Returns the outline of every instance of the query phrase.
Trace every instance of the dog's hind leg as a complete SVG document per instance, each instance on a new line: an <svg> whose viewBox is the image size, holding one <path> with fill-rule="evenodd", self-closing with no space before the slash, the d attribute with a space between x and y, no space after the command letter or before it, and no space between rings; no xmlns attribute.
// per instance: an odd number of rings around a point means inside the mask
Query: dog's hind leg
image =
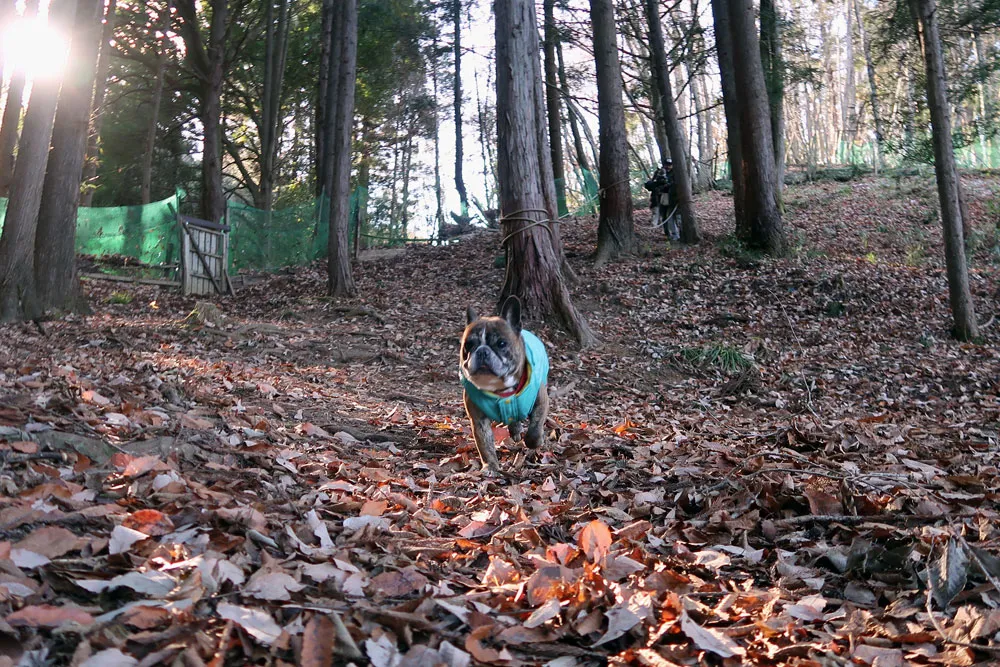
<svg viewBox="0 0 1000 667"><path fill-rule="evenodd" d="M533 449L538 447L542 444L544 424L548 414L549 402L546 385L544 383L540 388L536 401L529 416L528 425L525 435L525 442L526 446Z"/></svg>

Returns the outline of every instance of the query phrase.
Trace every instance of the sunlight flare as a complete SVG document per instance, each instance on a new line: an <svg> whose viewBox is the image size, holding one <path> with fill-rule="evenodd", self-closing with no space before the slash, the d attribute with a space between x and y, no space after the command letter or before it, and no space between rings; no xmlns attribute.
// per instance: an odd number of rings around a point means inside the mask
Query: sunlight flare
<svg viewBox="0 0 1000 667"><path fill-rule="evenodd" d="M60 76L66 64L68 52L68 42L65 35L48 24L45 20L38 18L25 19L21 17L3 31L2 40L4 59L16 71L23 72L29 80L41 80L54 78Z"/></svg>

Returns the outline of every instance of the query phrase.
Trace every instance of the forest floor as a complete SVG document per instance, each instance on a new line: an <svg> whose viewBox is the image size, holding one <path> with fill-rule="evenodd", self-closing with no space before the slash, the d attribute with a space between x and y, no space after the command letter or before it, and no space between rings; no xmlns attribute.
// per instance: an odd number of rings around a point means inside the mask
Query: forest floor
<svg viewBox="0 0 1000 667"><path fill-rule="evenodd" d="M533 327L550 348L552 408L545 446L533 453L506 439L499 449L506 480L482 477L461 403L456 356L467 303L489 311L502 281L497 232L482 231L447 247L419 247L356 267L360 298L343 303L326 299L323 266L285 270L216 303L220 312L191 316L196 301L157 287L87 282L94 315L0 329L0 664L117 665L372 664L376 667L489 664L806 665L996 664L1000 659L1000 458L1000 325L986 326L977 345L953 342L932 177L795 185L785 193L791 256L777 261L752 255L730 240L731 197L716 191L697 198L705 240L696 247L670 248L638 210L644 252L598 270L591 266L597 221L583 218L563 225L568 256L581 277L573 296L603 344L581 351L554 328ZM974 225L971 284L981 322L992 321L1000 288L1000 178L969 175L966 184Z"/></svg>

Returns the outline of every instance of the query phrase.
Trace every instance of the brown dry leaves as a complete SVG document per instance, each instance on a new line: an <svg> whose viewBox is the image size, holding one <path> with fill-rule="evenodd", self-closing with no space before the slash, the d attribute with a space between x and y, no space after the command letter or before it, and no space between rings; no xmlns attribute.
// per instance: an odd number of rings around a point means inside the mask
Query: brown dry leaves
<svg viewBox="0 0 1000 667"><path fill-rule="evenodd" d="M777 262L729 256L710 240L698 248L653 252L598 272L583 261L593 242L593 220L563 226L568 253L584 278L574 295L606 346L580 353L551 329L539 331L551 347L554 407L544 448L533 454L497 432L508 481L481 478L455 380L455 353L466 302L489 304L502 277L491 261L496 235L465 239L457 246L412 249L399 261L361 264L357 275L366 304L386 319L331 308L315 267L272 277L219 304L229 323L211 332L182 322L193 302L141 286L131 304L104 303L105 285L88 286L99 314L46 324L47 338L27 326L3 326L0 354L0 517L0 635L0 660L47 655L76 664L329 664L368 660L372 665L589 664L986 664L996 659L1000 618L997 448L999 355L993 329L982 346L949 342L936 228L918 228L929 250L923 265L906 265L915 237L910 196L895 196L889 183L868 180L851 186L811 185L789 190L789 225L808 244L798 256ZM722 236L729 201L717 193L700 198L706 232ZM973 287L981 301L998 272L981 251ZM721 362L734 350L752 360L752 369L734 373ZM985 198L996 184L985 180L971 190Z"/></svg>

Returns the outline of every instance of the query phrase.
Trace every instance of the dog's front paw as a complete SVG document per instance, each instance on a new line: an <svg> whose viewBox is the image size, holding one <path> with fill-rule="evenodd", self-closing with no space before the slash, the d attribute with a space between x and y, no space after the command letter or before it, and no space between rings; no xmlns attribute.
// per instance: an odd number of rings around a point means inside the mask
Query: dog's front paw
<svg viewBox="0 0 1000 667"><path fill-rule="evenodd" d="M516 423L508 426L508 431L511 438L513 442L519 442L522 440L524 431L524 423Z"/></svg>
<svg viewBox="0 0 1000 667"><path fill-rule="evenodd" d="M498 466L493 466L486 464L484 464L481 469L481 473L483 477L492 478L496 478L504 476L502 472Z"/></svg>

